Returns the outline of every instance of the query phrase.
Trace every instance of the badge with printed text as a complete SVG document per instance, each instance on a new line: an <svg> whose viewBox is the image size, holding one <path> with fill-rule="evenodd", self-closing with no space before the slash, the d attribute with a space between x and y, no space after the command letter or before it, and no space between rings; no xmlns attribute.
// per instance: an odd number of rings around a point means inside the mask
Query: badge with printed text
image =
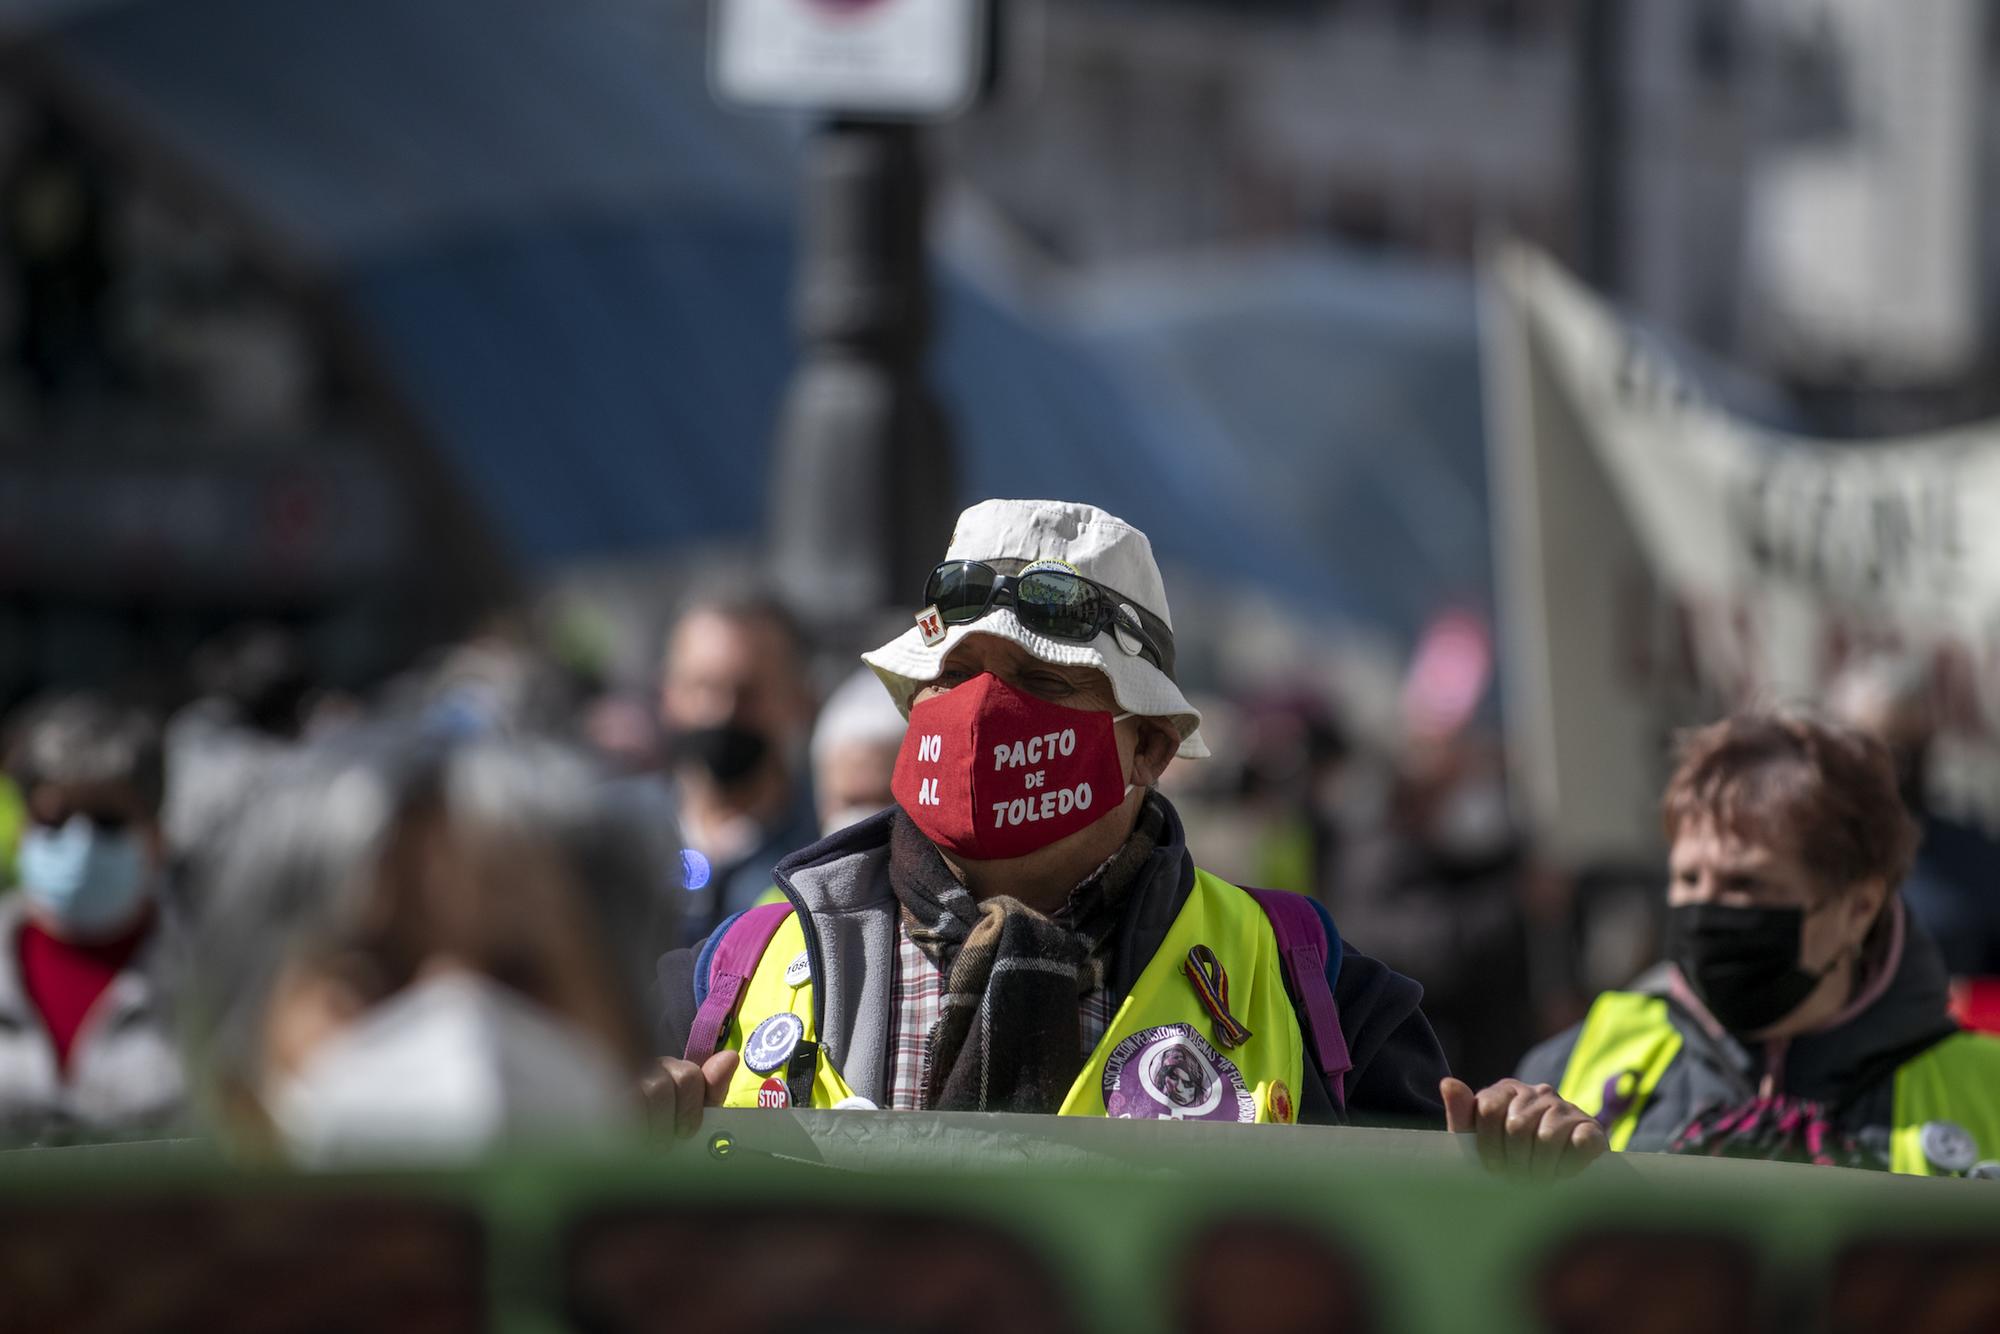
<svg viewBox="0 0 2000 1334"><path fill-rule="evenodd" d="M752 1071L759 1074L769 1074L783 1066L803 1037L804 1023L800 1017L788 1011L771 1015L756 1026L743 1046L743 1062Z"/></svg>
<svg viewBox="0 0 2000 1334"><path fill-rule="evenodd" d="M787 985L795 988L805 985L811 977L809 953L802 950L787 967L784 974L784 980Z"/></svg>
<svg viewBox="0 0 2000 1334"><path fill-rule="evenodd" d="M1192 1025L1179 1023L1143 1030L1124 1039L1113 1048L1105 1066L1103 1090L1107 1116L1120 1119L1156 1119L1254 1122L1257 1117L1257 1101L1236 1066L1208 1043Z"/></svg>
<svg viewBox="0 0 2000 1334"><path fill-rule="evenodd" d="M791 1105L789 1090L783 1081L774 1077L764 1080L758 1089L757 1104L758 1108L785 1108Z"/></svg>
<svg viewBox="0 0 2000 1334"><path fill-rule="evenodd" d="M938 607L934 604L927 607L916 615L915 619L925 646L930 647L942 642L947 635Z"/></svg>

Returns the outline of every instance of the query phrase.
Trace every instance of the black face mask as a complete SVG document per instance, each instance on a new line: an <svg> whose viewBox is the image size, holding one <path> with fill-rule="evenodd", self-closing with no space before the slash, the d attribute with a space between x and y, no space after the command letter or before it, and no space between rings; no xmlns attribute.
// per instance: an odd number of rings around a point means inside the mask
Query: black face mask
<svg viewBox="0 0 2000 1334"><path fill-rule="evenodd" d="M1804 910L1797 908L1764 908L1693 904L1669 908L1665 951L1718 1022L1734 1034L1756 1033L1785 1018L1812 993L1826 973L1809 973L1799 967Z"/></svg>
<svg viewBox="0 0 2000 1334"><path fill-rule="evenodd" d="M769 743L762 734L731 722L681 731L674 739L674 752L678 760L698 764L708 772L716 783L724 787L735 786L756 772L769 752Z"/></svg>

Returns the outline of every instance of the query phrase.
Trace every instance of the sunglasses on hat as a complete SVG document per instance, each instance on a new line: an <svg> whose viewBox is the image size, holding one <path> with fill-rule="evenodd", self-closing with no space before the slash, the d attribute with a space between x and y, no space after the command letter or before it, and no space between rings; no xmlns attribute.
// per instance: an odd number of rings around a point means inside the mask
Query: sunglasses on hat
<svg viewBox="0 0 2000 1334"><path fill-rule="evenodd" d="M1173 633L1160 618L1113 590L1069 569L1017 561L951 560L935 566L924 587L924 602L936 608L945 626L972 623L1000 606L1012 607L1019 622L1030 631L1054 639L1081 644L1109 631L1126 650L1147 658L1172 681L1174 677Z"/></svg>

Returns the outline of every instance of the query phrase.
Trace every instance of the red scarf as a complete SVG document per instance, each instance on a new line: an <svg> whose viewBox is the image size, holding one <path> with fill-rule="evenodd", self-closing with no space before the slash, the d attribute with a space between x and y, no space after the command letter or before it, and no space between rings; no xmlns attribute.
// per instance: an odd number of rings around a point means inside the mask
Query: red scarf
<svg viewBox="0 0 2000 1334"><path fill-rule="evenodd" d="M83 944L62 940L31 921L24 923L18 943L23 989L41 1016L52 1039L60 1075L67 1078L73 1043L91 1009L124 970L151 933L150 913L132 929L111 941Z"/></svg>

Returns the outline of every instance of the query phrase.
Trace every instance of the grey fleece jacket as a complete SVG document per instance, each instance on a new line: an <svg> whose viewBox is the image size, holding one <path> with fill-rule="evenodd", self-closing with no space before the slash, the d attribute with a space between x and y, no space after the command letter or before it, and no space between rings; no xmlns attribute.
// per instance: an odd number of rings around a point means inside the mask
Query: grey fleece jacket
<svg viewBox="0 0 2000 1334"><path fill-rule="evenodd" d="M776 867L776 880L809 925L806 936L813 967L817 1031L850 1088L878 1103L886 1103L891 986L896 967L898 910L887 876L890 812L885 812L785 858ZM1346 1078L1347 1121L1442 1129L1438 1083L1448 1070L1435 1036L1418 1008L1423 988L1348 945L1339 962L1334 994L1353 1065ZM1167 820L1159 845L1136 877L1126 913L1114 936L1108 980L1115 1008L1154 955L1193 887L1194 865L1177 812L1162 798ZM696 967L707 968L709 943L663 955L658 967L656 1042L661 1055L681 1056L697 1009ZM1309 1068L1298 1114L1302 1122L1335 1123L1341 1119L1330 1091Z"/></svg>
<svg viewBox="0 0 2000 1334"><path fill-rule="evenodd" d="M1837 1129L1878 1150L1886 1145L1893 1118L1895 1069L1956 1029L1947 1012L1948 981L1937 946L1906 912L1901 956L1884 964L1894 970L1888 986L1874 1003L1838 1027L1788 1040L1749 1045L1722 1031L1676 981L1677 973L1664 963L1648 971L1630 989L1667 998L1669 1016L1684 1044L1639 1115L1629 1150L1663 1151L1693 1119L1755 1098L1766 1070L1773 1072L1775 1091L1822 1103ZM1519 1079L1559 1086L1581 1028L1580 1024L1530 1050L1520 1063Z"/></svg>

